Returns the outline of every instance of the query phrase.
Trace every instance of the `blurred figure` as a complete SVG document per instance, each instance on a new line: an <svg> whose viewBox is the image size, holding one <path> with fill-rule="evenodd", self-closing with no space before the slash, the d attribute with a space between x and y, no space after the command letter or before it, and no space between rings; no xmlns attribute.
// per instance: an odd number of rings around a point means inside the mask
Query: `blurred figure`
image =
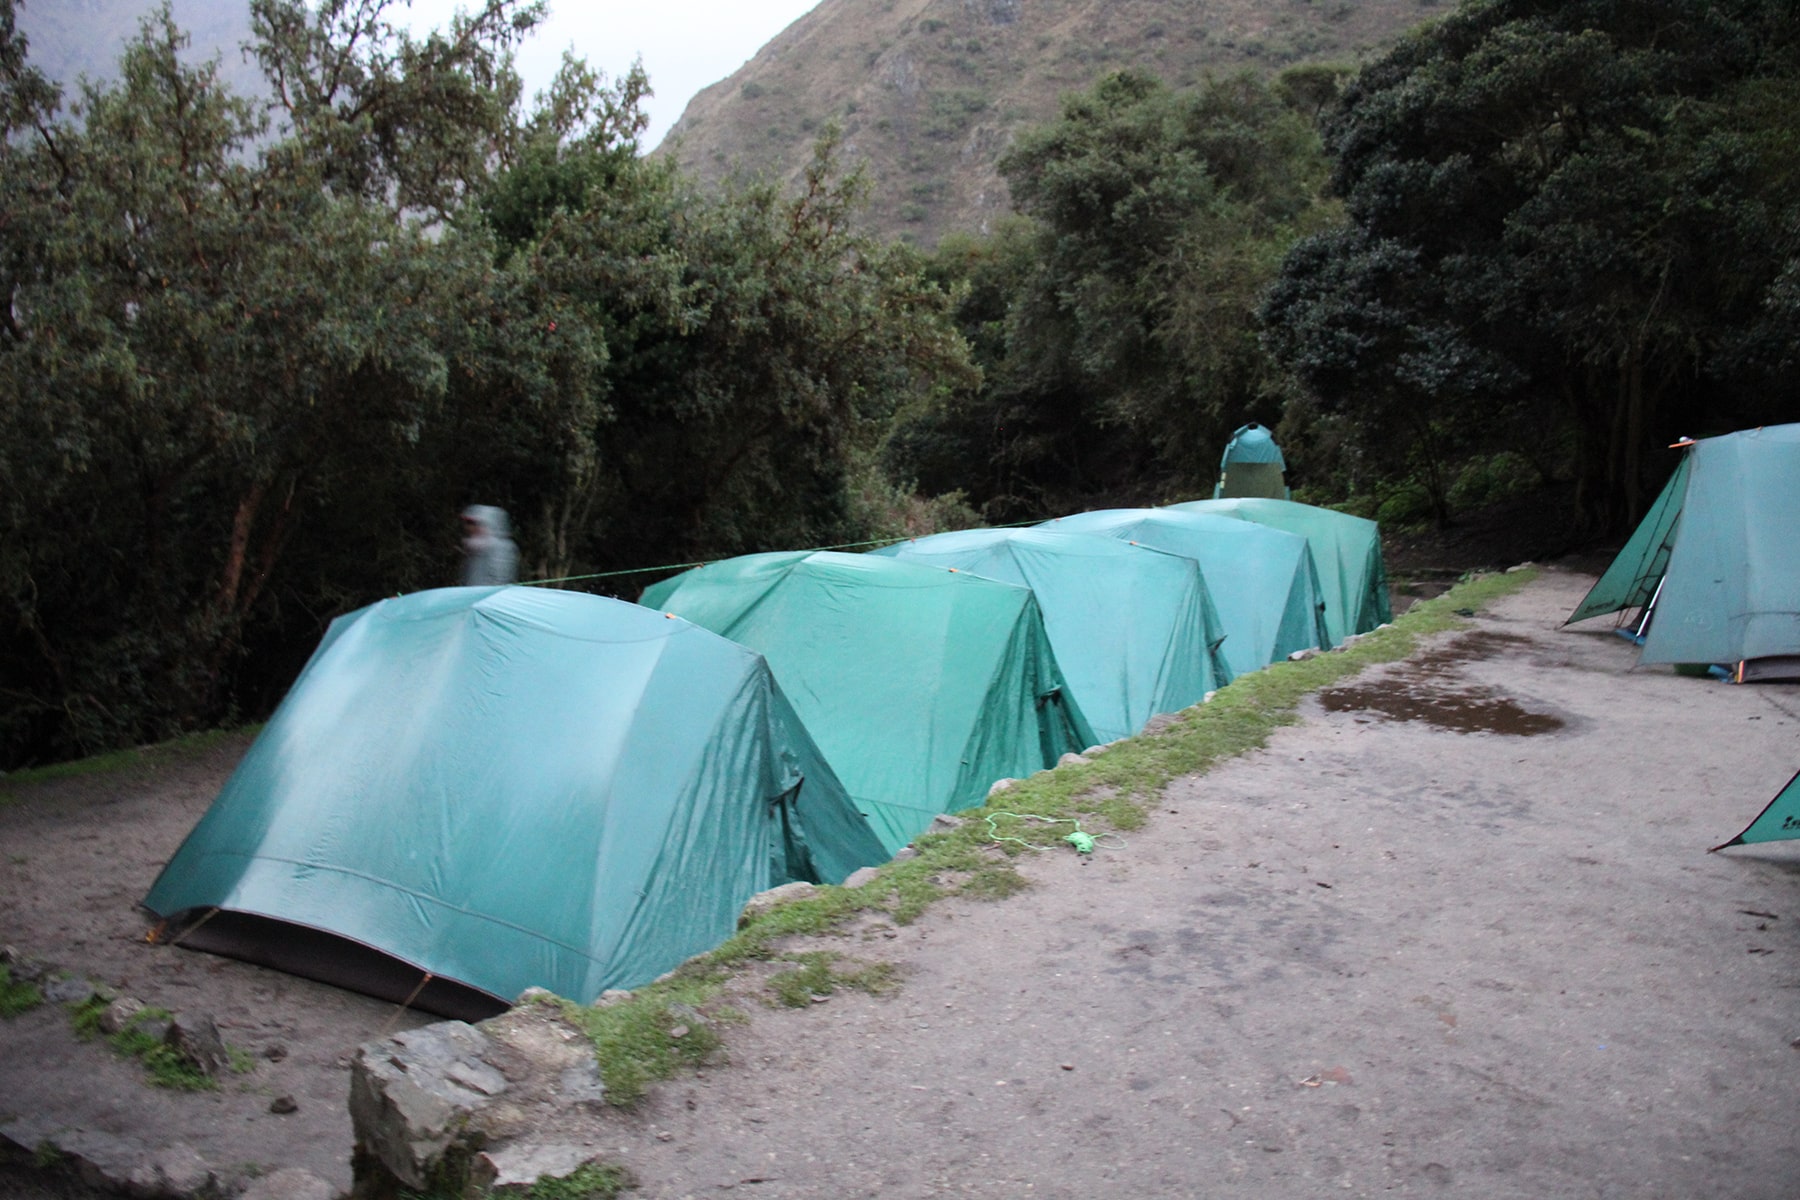
<svg viewBox="0 0 1800 1200"><path fill-rule="evenodd" d="M461 582L465 586L486 586L510 584L516 581L518 553L510 534L510 522L505 509L484 505L470 505L461 514L465 560Z"/></svg>

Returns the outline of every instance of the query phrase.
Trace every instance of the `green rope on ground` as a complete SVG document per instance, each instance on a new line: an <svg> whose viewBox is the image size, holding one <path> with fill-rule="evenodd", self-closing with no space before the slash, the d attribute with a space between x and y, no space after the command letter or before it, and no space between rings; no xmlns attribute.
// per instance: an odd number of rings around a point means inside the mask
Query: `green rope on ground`
<svg viewBox="0 0 1800 1200"><path fill-rule="evenodd" d="M1054 818L1037 814L1016 813L1003 810L986 816L990 831L990 837L993 842L1014 842L1034 851L1043 847L1019 837L999 834L995 818L1001 816L1013 817L1017 819L1041 821L1049 824L1068 823L1074 826L1074 830L1060 839L1073 847L1079 855L1090 856L1100 845L1099 839L1083 831L1078 820L1073 818ZM1114 840L1104 848L1123 849L1127 843L1118 834L1102 834Z"/></svg>

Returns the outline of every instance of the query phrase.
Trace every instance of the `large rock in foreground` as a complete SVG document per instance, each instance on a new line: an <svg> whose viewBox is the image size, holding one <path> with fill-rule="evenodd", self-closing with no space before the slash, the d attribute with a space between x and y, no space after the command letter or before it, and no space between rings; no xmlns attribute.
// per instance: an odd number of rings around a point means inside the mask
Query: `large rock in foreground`
<svg viewBox="0 0 1800 1200"><path fill-rule="evenodd" d="M355 1197L378 1200L398 1195L401 1189L439 1194L524 1182L525 1174L566 1176L591 1159L580 1148L544 1145L534 1138L534 1130L555 1127L554 1114L602 1102L603 1086L590 1041L564 1017L554 997L527 995L516 1008L476 1026L449 1020L362 1045L353 1060L349 1104L355 1137Z"/></svg>

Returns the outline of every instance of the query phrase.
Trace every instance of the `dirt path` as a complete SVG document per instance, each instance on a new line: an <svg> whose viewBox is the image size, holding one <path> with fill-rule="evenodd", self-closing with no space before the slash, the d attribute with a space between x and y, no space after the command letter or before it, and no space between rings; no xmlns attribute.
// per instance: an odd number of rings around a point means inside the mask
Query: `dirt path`
<svg viewBox="0 0 1800 1200"><path fill-rule="evenodd" d="M1005 903L947 903L911 927L865 927L832 943L840 953L900 964L905 984L886 999L845 992L801 1012L752 1007L748 1024L727 1028L730 1065L664 1084L639 1111L570 1132L634 1169L646 1197L1243 1196L1699 1197L1787 1200L1800 1192L1800 992L1800 842L1706 854L1749 821L1800 764L1800 687L1727 685L1634 666L1634 648L1602 631L1558 630L1590 579L1554 571L1408 663L1380 669L1306 703L1304 724L1279 733L1267 749L1173 786L1147 827L1085 863L1070 852L1035 855L1023 868L1040 886ZM347 1186L344 1055L397 1018L392 1008L249 966L143 944L132 905L223 779L230 754L127 790L65 784L0 810L0 940L96 972L155 1004L210 1007L230 1040L255 1051L279 1042L288 1054L213 1097L150 1093L99 1047L71 1043L61 1014L38 1012L0 1026L0 1114L21 1104L189 1142L214 1162L300 1166ZM268 1113L277 1094L297 1096L298 1114Z"/></svg>

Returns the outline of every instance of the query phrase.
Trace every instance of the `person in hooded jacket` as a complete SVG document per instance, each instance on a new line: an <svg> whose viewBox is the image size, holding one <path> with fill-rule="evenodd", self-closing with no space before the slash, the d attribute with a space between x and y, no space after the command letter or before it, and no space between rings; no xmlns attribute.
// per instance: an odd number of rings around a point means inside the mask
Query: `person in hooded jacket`
<svg viewBox="0 0 1800 1200"><path fill-rule="evenodd" d="M463 548L465 557L461 583L465 586L486 586L512 584L517 580L518 549L510 535L510 522L506 510L488 505L471 505L462 512Z"/></svg>

